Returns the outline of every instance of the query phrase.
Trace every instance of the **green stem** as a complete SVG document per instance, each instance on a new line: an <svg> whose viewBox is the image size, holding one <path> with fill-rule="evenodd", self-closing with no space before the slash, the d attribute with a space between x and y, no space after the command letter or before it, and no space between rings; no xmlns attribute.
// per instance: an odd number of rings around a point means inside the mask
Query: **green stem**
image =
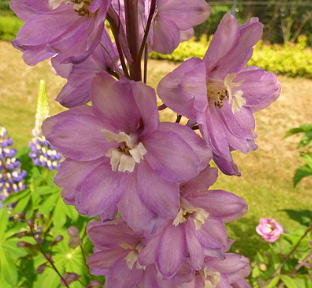
<svg viewBox="0 0 312 288"><path fill-rule="evenodd" d="M299 246L302 241L306 236L312 229L312 221L309 226L301 237L297 243L294 247L284 259L276 269L272 276L271 277L267 282L268 285L274 277L276 277L279 272L285 264L290 257L296 250L298 246Z"/></svg>

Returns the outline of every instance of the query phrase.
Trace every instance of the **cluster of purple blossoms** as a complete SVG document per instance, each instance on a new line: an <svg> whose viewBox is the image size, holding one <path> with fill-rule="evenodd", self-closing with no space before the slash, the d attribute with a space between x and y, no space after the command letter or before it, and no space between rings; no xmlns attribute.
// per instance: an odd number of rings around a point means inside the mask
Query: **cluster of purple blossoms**
<svg viewBox="0 0 312 288"><path fill-rule="evenodd" d="M224 224L236 220L247 212L247 205L243 199L227 191L209 189L217 179L219 171L208 164L213 159L221 171L229 175L241 175L230 153L235 150L245 153L256 149L253 113L266 107L279 97L280 85L274 75L256 67L245 67L253 52L253 47L262 36L262 26L255 17L241 26L231 14L225 14L204 58L191 58L161 80L157 90L159 96L167 107L189 119L187 125L159 122L156 91L142 82L141 60L144 54L144 83L146 79L147 56L149 52L170 53L182 42L193 36L193 26L200 24L209 16L210 9L206 1L162 0L82 0L76 1L48 0L37 2L33 0L11 0L11 7L25 23L13 44L24 53L24 60L31 65L53 56L52 64L57 73L68 80L56 99L69 110L47 119L43 126L43 135L65 158L54 180L61 188L64 202L75 206L79 213L92 217L97 216L99 220L88 224L88 234L95 247L87 262L95 275L106 275L105 288L216 288L251 287L244 278L250 273L249 261L245 257L228 252L233 241L228 238ZM115 41L111 40L104 24L105 19L109 22ZM193 131L197 129L201 132L201 136Z"/></svg>
<svg viewBox="0 0 312 288"><path fill-rule="evenodd" d="M13 141L10 137L7 137L7 130L0 125L0 204L12 193L24 190L26 187L24 183L24 179L28 173L21 169L21 164L19 160L15 158L16 150L11 148Z"/></svg>
<svg viewBox="0 0 312 288"><path fill-rule="evenodd" d="M62 155L54 149L52 145L46 140L44 136L41 135L34 138L32 140L29 144L31 151L29 152L29 156L32 160L34 164L34 165L38 166L47 167L50 171L54 169L59 169L62 158Z"/></svg>

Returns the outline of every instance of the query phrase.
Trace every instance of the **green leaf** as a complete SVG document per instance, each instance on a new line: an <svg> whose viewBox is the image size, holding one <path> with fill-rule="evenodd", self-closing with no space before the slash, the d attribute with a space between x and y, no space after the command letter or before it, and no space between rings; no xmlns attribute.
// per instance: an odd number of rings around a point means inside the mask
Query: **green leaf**
<svg viewBox="0 0 312 288"><path fill-rule="evenodd" d="M17 204L13 210L14 215L15 214L17 213L21 213L25 212L25 208L26 208L30 200L31 196L32 195L27 195L21 199L17 202Z"/></svg>
<svg viewBox="0 0 312 288"><path fill-rule="evenodd" d="M28 254L26 250L23 248L17 246L18 242L23 241L33 244L35 244L35 240L31 237L29 236L27 237L23 237L22 239L16 238L11 238L2 243L1 246L6 253L13 259L23 257L27 255Z"/></svg>
<svg viewBox="0 0 312 288"><path fill-rule="evenodd" d="M258 265L257 265L253 268L252 273L252 278L256 278L260 276L261 273Z"/></svg>
<svg viewBox="0 0 312 288"><path fill-rule="evenodd" d="M300 157L304 160L302 161L305 161L308 166L312 169L312 153L308 153L303 155Z"/></svg>
<svg viewBox="0 0 312 288"><path fill-rule="evenodd" d="M45 269L45 270L42 274L38 275L36 282L34 283L33 288L56 288L60 287L60 278L56 272L52 269ZM63 269L59 269L60 273L63 273Z"/></svg>
<svg viewBox="0 0 312 288"><path fill-rule="evenodd" d="M26 223L15 223L15 225L9 230L5 233L5 239L7 239L11 237L19 232L25 231L27 230L26 225Z"/></svg>
<svg viewBox="0 0 312 288"><path fill-rule="evenodd" d="M0 209L0 245L1 243L5 237L5 232L7 229L8 219L9 215L8 214L7 209L4 205L4 207Z"/></svg>
<svg viewBox="0 0 312 288"><path fill-rule="evenodd" d="M280 277L282 278L281 279L286 286L288 288L297 288L297 285L295 283L289 276L284 275Z"/></svg>
<svg viewBox="0 0 312 288"><path fill-rule="evenodd" d="M280 279L280 277L278 276L274 278L273 278L269 284L268 284L266 288L275 288L278 286L276 286L278 283Z"/></svg>
<svg viewBox="0 0 312 288"><path fill-rule="evenodd" d="M33 192L33 194L38 195L45 195L54 193L58 191L59 190L54 187L46 186L40 186L42 187L35 188Z"/></svg>
<svg viewBox="0 0 312 288"><path fill-rule="evenodd" d="M286 133L284 137L285 138L286 138L295 134L308 132L311 131L312 131L312 124L304 124L306 125L302 125L296 128L291 129L288 131Z"/></svg>
<svg viewBox="0 0 312 288"><path fill-rule="evenodd" d="M0 247L0 276L7 282L14 287L16 287L17 281L18 279L17 268L15 265L15 263L3 249L1 245Z"/></svg>
<svg viewBox="0 0 312 288"><path fill-rule="evenodd" d="M6 204L11 204L16 202L22 198L27 196L30 192L30 191L31 190L27 189L25 190L11 194L10 196L3 201L3 204L8 205Z"/></svg>
<svg viewBox="0 0 312 288"><path fill-rule="evenodd" d="M58 199L58 197L60 197L58 193L57 194L53 194L46 199L40 207L37 213L37 214L41 214L46 215L52 211Z"/></svg>
<svg viewBox="0 0 312 288"><path fill-rule="evenodd" d="M312 131L309 131L305 133L301 139L299 143L298 148L301 148L307 146L312 140Z"/></svg>
<svg viewBox="0 0 312 288"><path fill-rule="evenodd" d="M75 206L72 206L65 204L62 198L60 198L60 201L62 201L65 208L64 209L64 210L66 214L72 221L76 221L78 219L79 215L77 211L74 207Z"/></svg>
<svg viewBox="0 0 312 288"><path fill-rule="evenodd" d="M295 173L295 175L293 181L294 187L304 178L312 175L312 169L307 165L302 166L298 167Z"/></svg>
<svg viewBox="0 0 312 288"><path fill-rule="evenodd" d="M55 207L53 214L52 219L54 226L58 227L59 228L63 227L66 223L67 218L66 215L65 211L66 207L64 207L65 205L61 197L60 196Z"/></svg>

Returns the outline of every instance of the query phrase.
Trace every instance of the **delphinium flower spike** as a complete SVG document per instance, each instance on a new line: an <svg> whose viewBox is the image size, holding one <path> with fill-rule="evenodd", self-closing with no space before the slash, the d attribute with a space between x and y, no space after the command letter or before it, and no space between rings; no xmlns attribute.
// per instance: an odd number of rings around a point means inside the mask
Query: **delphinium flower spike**
<svg viewBox="0 0 312 288"><path fill-rule="evenodd" d="M176 112L197 122L201 133L213 150L214 160L224 173L230 175L241 175L232 158L231 152L236 149L244 153L257 149L255 142L256 135L254 131L255 123L253 113L265 108L278 98L280 91L280 85L275 75L257 67L244 67L252 56L254 45L261 39L263 27L257 18L253 18L240 27L235 17L228 12L220 23L203 60L196 58L192 58L186 61L162 79L158 87L158 94L165 104Z"/></svg>

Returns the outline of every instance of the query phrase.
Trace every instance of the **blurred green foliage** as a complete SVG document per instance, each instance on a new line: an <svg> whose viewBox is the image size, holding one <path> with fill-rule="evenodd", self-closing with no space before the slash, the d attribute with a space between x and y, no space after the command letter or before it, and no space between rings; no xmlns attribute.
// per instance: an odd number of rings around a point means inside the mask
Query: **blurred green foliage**
<svg viewBox="0 0 312 288"><path fill-rule="evenodd" d="M282 45L278 44L270 45L260 41L255 47L253 56L247 65L254 65L276 74L285 75L292 77L301 77L312 78L312 49L308 47L307 36L301 34L298 38L297 43L287 43ZM177 49L172 54L162 55L155 52L152 52L150 56L154 59L161 59L175 61L177 62L185 60L192 57L197 57L201 58L205 55L211 39L210 36L208 40L206 35L202 35L198 42L193 37L193 41L182 42Z"/></svg>
<svg viewBox="0 0 312 288"><path fill-rule="evenodd" d="M23 24L23 21L22 21L18 18L14 16L10 16L8 15L6 16L0 16L0 40L9 41L13 40L16 36L16 35Z"/></svg>

